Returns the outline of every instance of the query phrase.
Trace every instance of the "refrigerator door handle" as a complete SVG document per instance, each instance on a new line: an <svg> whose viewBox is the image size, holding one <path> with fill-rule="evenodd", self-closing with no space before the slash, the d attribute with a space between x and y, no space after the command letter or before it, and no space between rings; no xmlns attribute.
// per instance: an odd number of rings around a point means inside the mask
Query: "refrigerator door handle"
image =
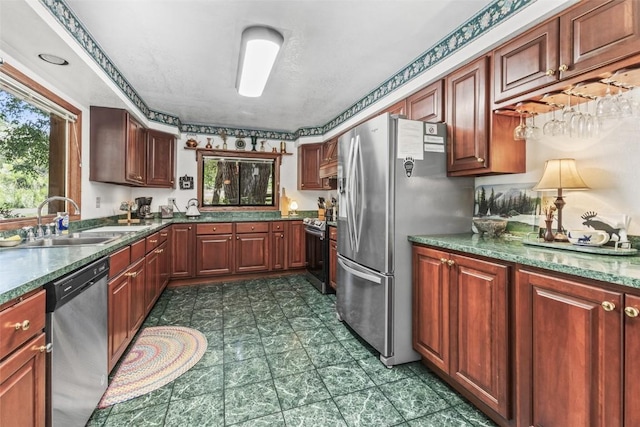
<svg viewBox="0 0 640 427"><path fill-rule="evenodd" d="M347 187L346 202L347 231L349 238L349 243L352 251L355 251L355 242L354 227L355 221L353 204L355 191L354 190L354 169L353 167L355 151L356 146L354 138L351 138L347 163Z"/></svg>
<svg viewBox="0 0 640 427"><path fill-rule="evenodd" d="M364 280L378 284L382 284L382 277L365 272L350 266L351 263L341 258L338 258L338 264L348 272L353 275L358 277Z"/></svg>
<svg viewBox="0 0 640 427"><path fill-rule="evenodd" d="M354 199L356 199L353 207L355 210L353 217L354 217L354 230L355 250L358 251L360 247L360 239L362 231L362 225L364 218L365 193L364 182L364 168L362 155L360 135L356 135L353 163L354 175L354 186L356 189Z"/></svg>

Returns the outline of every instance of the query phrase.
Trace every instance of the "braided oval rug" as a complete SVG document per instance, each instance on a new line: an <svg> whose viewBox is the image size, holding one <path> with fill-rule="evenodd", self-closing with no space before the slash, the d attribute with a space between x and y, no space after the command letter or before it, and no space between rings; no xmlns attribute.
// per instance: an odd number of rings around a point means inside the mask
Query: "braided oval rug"
<svg viewBox="0 0 640 427"><path fill-rule="evenodd" d="M134 398L148 393L161 387L177 378L196 364L204 354L207 348L207 338L200 332L192 328L163 326L146 328L142 330L134 344L120 364L115 375L97 407L105 408Z"/></svg>

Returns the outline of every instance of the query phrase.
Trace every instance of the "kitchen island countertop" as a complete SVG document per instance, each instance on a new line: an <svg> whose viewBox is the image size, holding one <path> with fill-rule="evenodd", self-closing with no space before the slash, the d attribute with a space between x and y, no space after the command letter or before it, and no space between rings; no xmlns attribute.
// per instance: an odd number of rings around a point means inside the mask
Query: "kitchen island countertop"
<svg viewBox="0 0 640 427"><path fill-rule="evenodd" d="M580 277L602 281L640 289L640 256L623 256L597 255L524 245L520 239L506 237L494 238L486 238L476 234L467 233L451 235L422 235L408 236L409 242L445 249L492 258L496 259L573 275Z"/></svg>

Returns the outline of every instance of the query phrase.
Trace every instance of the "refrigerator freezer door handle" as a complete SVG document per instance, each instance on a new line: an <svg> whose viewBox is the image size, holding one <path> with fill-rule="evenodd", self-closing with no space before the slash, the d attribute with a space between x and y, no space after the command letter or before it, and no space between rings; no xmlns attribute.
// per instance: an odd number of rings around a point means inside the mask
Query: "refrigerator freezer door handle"
<svg viewBox="0 0 640 427"><path fill-rule="evenodd" d="M346 205L347 229L351 250L355 252L355 245L354 226L355 222L353 205L355 192L353 187L354 179L354 172L353 168L354 162L355 139L351 138L349 149L349 153L347 161L346 196Z"/></svg>
<svg viewBox="0 0 640 427"><path fill-rule="evenodd" d="M360 246L360 239L362 231L362 225L364 217L365 196L364 183L364 169L362 155L360 135L356 136L354 155L353 157L354 181L354 187L356 187L355 196L357 199L353 207L357 209L354 213L354 238L356 251L358 251Z"/></svg>
<svg viewBox="0 0 640 427"><path fill-rule="evenodd" d="M365 280L378 284L382 284L382 279L381 277L364 272L351 267L342 259L338 257L338 264L344 268L348 272L353 275Z"/></svg>

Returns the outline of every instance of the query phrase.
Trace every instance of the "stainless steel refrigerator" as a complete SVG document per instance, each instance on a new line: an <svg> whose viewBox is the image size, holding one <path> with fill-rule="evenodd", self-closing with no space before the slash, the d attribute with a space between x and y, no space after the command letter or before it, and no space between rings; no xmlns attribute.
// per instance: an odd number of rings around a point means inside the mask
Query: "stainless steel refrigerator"
<svg viewBox="0 0 640 427"><path fill-rule="evenodd" d="M420 356L412 348L412 300L411 247L407 235L460 233L471 231L473 204L473 178L447 178L446 173L446 125L399 119L387 113L376 117L354 128L339 139L338 176L339 209L338 222L338 281L336 309L339 317L380 353L380 360L388 366L419 360Z"/></svg>

